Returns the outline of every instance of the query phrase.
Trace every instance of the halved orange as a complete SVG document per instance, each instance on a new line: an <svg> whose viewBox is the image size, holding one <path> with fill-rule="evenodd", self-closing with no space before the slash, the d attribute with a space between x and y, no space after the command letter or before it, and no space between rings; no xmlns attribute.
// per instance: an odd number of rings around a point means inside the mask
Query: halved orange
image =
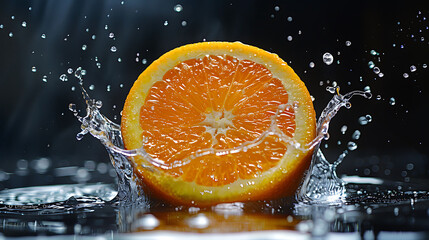
<svg viewBox="0 0 429 240"><path fill-rule="evenodd" d="M276 55L255 47L236 42L202 42L183 46L168 52L152 63L139 77L131 89L122 112L121 128L124 144L127 149L136 149L143 148L149 157L137 156L132 158L135 174L148 194L176 204L205 206L225 202L271 199L294 194L301 181L304 172L309 166L312 150L296 148L291 143L298 143L302 146L314 140L316 129L315 114L311 98L304 84L289 66ZM275 119L275 127L291 140L287 141L275 134L266 134Z"/></svg>

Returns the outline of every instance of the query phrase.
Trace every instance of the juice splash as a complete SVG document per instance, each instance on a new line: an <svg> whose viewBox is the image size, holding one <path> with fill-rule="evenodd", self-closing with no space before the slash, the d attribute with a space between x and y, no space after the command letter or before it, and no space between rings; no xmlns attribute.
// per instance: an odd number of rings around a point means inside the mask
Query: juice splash
<svg viewBox="0 0 429 240"><path fill-rule="evenodd" d="M101 114L100 110L102 103L91 98L83 86L82 69L78 68L74 74L79 80L82 94L87 106L85 116L79 116L74 104L70 104L70 109L81 123L81 132L77 134L77 140L81 139L85 134L89 133L101 141L108 151L112 163L118 175L119 181L118 198L124 203L146 202L146 198L143 191L139 187L138 179L133 176L133 162L132 158L135 156L141 156L147 161L143 167L150 169L155 172L158 171L154 166L169 169L179 167L187 164L199 156L210 155L222 156L223 155L234 154L245 151L262 143L266 137L273 135L278 136L281 141L303 152L315 149L310 168L300 189L297 195L297 200L301 202L310 203L316 202L331 203L345 199L345 188L343 183L336 175L335 171L337 166L345 156L346 152L341 155L338 160L331 164L324 158L323 154L319 148L321 141L330 137L328 133L330 121L342 107L351 108L350 99L354 96L362 96L368 98L372 97L370 93L362 91L355 91L342 95L339 92L339 87L328 87L327 90L335 95L321 114L317 123L317 136L308 144L303 146L294 141L280 130L277 126L277 118L282 111L288 108L293 108L300 107L287 104L279 106L275 115L272 117L270 126L259 136L253 140L242 144L236 147L228 149L216 149L210 148L198 150L196 153L184 158L180 165L169 165L158 159L153 158L144 150L144 142L142 147L138 149L126 150L123 143L119 125L114 123L103 115Z"/></svg>

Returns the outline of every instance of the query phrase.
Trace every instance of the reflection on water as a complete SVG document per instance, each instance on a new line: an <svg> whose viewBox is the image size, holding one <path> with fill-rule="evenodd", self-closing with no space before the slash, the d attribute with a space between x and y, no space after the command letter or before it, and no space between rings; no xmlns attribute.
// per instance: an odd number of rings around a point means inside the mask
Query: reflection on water
<svg viewBox="0 0 429 240"><path fill-rule="evenodd" d="M429 192L421 189L429 189L428 184L415 184L385 181L374 178L365 178L354 176L346 176L341 179L346 183L347 197L342 205L310 204L298 203L292 198L269 201L223 204L205 208L174 206L157 201L149 202L145 205L139 204L120 205L117 198L113 198L117 192L111 185L95 184L62 185L8 190L0 192L0 198L5 200L0 206L0 231L7 236L23 236L44 234L51 235L103 235L109 239L127 237L124 233L138 232L147 237L151 236L164 237L169 236L167 231L176 231L178 238L188 239L190 233L241 233L244 239L256 239L253 237L267 235L262 239L277 239L276 236L295 237L300 239L331 237L333 233L348 233L352 235L340 235L346 239L360 239L360 235L370 240L377 235L382 239L389 236L388 231L418 232L407 236L411 239L419 239L423 236L419 232L425 231L428 224ZM17 204L22 200L22 204L13 206L8 204ZM223 235L230 238L235 235ZM250 231L255 233L245 234ZM33 197L39 193L39 197ZM212 237L218 235L206 235Z"/></svg>

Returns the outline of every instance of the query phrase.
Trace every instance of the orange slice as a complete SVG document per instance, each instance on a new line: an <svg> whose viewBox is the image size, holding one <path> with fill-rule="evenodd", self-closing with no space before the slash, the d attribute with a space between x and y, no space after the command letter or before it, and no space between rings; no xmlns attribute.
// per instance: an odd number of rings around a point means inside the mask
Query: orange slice
<svg viewBox="0 0 429 240"><path fill-rule="evenodd" d="M136 177L140 179L146 193L176 204L193 205L208 205L226 202L272 199L293 194L301 182L303 173L309 167L312 151L292 146L292 143L299 143L301 147L312 141L315 136L316 129L314 108L309 94L304 84L289 66L276 55L257 48L237 42L204 42L182 46L165 54L151 64L139 77L131 89L122 112L121 128L124 144L127 149L136 149L143 148L149 157L137 156L132 158ZM274 125L283 138L269 130Z"/></svg>

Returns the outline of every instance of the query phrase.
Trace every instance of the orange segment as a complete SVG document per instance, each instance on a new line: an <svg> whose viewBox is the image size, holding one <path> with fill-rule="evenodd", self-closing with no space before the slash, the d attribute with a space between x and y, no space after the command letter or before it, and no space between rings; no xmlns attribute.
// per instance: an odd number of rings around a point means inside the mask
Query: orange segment
<svg viewBox="0 0 429 240"><path fill-rule="evenodd" d="M130 91L123 110L121 127L124 143L127 149L143 148L149 154L151 159L146 159L140 155L132 158L136 177L140 178L147 192L168 201L180 204L208 205L223 202L269 199L293 194L301 181L301 177L309 164L312 151L294 148L289 141L282 140L276 135L266 135L273 123L285 135L302 146L310 142L315 136L315 115L310 96L305 86L289 66L277 56L257 48L240 43L214 42L206 42L182 46L167 53L150 65L139 77ZM161 165L151 165L151 161L161 162Z"/></svg>

